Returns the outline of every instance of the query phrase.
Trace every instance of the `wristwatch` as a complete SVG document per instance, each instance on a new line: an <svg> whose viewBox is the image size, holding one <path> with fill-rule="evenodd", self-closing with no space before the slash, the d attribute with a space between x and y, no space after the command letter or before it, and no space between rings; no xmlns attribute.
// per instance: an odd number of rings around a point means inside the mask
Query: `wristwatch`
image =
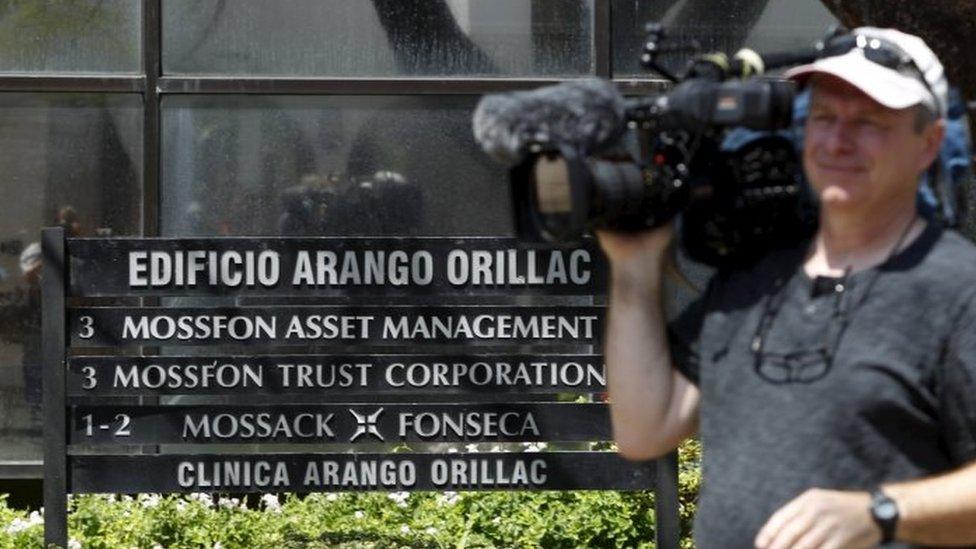
<svg viewBox="0 0 976 549"><path fill-rule="evenodd" d="M899 511L896 502L886 494L879 488L871 492L871 500L870 511L872 518L879 527L882 533L882 538L881 543L888 543L894 540L895 533L899 517Z"/></svg>

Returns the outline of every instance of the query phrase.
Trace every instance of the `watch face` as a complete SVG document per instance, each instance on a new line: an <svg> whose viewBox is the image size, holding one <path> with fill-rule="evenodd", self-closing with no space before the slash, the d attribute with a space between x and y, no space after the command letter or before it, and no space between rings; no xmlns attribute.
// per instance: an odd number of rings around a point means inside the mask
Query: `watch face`
<svg viewBox="0 0 976 549"><path fill-rule="evenodd" d="M885 501L879 503L875 508L875 513L878 518L882 520L890 520L897 516L897 507L892 501Z"/></svg>

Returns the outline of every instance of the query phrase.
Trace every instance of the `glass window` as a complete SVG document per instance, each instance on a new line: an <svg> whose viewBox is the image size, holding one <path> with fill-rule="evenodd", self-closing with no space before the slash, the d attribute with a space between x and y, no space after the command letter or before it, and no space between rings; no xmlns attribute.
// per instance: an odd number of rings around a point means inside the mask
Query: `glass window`
<svg viewBox="0 0 976 549"><path fill-rule="evenodd" d="M482 152L473 139L470 120L477 98L462 96L327 96L184 96L163 98L163 131L161 223L164 235L488 235L511 232L506 172Z"/></svg>
<svg viewBox="0 0 976 549"><path fill-rule="evenodd" d="M677 0L614 0L612 5L613 63L615 77L649 76L648 72L640 66L639 59L645 37L644 26L649 21L662 21L676 44L696 40L705 52L720 51L732 54L740 48L748 47L760 53L810 46L824 35L826 30L837 21L818 0L690 0L682 2ZM673 70L683 69L689 55L676 54L663 63Z"/></svg>
<svg viewBox="0 0 976 549"><path fill-rule="evenodd" d="M0 73L137 73L141 72L141 2L133 0L123 1L79 0L46 0L26 2L3 2L0 6Z"/></svg>
<svg viewBox="0 0 976 549"><path fill-rule="evenodd" d="M383 0L361 1L335 0L298 0L286 2L269 2L262 0L168 0L163 3L163 72L179 75L316 76L393 76L474 75L511 76L581 75L592 72L592 0Z"/></svg>
<svg viewBox="0 0 976 549"><path fill-rule="evenodd" d="M0 441L0 461L41 459L40 395L41 389L40 293L40 228L61 224L78 236L138 234L140 230L142 154L142 100L138 95L22 94L0 93L0 174L0 204L6 205L0 218Z"/></svg>

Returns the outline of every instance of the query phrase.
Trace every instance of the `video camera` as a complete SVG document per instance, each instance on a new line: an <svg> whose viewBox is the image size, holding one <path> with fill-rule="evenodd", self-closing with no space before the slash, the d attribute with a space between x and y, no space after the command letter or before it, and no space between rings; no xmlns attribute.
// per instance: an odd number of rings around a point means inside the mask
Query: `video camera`
<svg viewBox="0 0 976 549"><path fill-rule="evenodd" d="M575 243L590 229L636 232L663 225L683 211L680 235L691 257L710 264L751 259L776 246L794 242L813 233L817 221L816 206L804 180L794 140L790 134L795 92L793 82L761 76L768 69L790 66L850 50L855 42L845 30L835 30L813 48L763 56L744 49L731 58L722 53L696 54L679 77L658 62L661 55L698 49L696 44L669 44L663 26L651 23L641 58L642 64L675 83L670 92L625 100L613 84L600 80L575 81L532 91L484 96L474 115L474 134L485 151L510 167L510 182L518 236L523 240Z"/></svg>

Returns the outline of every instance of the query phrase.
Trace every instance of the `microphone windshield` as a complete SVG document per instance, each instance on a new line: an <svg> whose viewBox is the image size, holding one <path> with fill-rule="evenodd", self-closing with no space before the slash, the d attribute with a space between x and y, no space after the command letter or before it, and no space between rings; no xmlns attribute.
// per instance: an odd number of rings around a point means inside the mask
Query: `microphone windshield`
<svg viewBox="0 0 976 549"><path fill-rule="evenodd" d="M497 161L507 166L518 164L524 157L532 143L572 146L584 154L590 154L618 138L625 127L626 117L626 104L624 98L612 83L597 78L568 82L535 90L485 95L478 104L473 117L473 129L475 138L485 152Z"/></svg>

